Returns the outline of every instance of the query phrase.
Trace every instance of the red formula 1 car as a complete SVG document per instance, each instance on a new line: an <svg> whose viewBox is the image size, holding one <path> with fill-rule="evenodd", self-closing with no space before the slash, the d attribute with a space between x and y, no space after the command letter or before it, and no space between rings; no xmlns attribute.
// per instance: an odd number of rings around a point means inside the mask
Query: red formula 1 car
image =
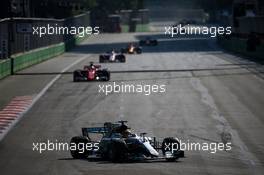
<svg viewBox="0 0 264 175"><path fill-rule="evenodd" d="M110 79L110 72L106 69L101 69L101 65L95 65L92 63L88 66L84 66L84 69L82 70L75 70L73 73L73 80L74 82L83 81L109 81Z"/></svg>
<svg viewBox="0 0 264 175"><path fill-rule="evenodd" d="M122 48L121 51L121 53L136 54L134 53L139 54L143 53L142 52L142 48L131 43L132 44L129 44L126 48Z"/></svg>

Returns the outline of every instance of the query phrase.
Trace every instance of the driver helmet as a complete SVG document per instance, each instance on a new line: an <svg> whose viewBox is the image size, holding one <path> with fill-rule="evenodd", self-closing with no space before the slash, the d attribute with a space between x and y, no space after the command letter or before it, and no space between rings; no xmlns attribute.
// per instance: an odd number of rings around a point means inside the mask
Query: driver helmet
<svg viewBox="0 0 264 175"><path fill-rule="evenodd" d="M125 130L121 132L123 133L121 133L123 138L128 138L129 136L130 134L131 136L131 131L128 129Z"/></svg>
<svg viewBox="0 0 264 175"><path fill-rule="evenodd" d="M92 62L90 62L90 67L93 68L94 68L94 63Z"/></svg>

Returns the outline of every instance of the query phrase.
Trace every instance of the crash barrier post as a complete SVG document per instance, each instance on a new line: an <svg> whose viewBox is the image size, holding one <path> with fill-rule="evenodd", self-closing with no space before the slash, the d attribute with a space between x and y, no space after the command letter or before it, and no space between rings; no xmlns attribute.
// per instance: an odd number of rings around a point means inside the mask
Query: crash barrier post
<svg viewBox="0 0 264 175"><path fill-rule="evenodd" d="M0 61L0 79L1 79L11 74L11 70L10 67L11 69L10 63L10 59L5 59L7 60Z"/></svg>
<svg viewBox="0 0 264 175"><path fill-rule="evenodd" d="M257 59L264 59L264 45L263 41L257 46L255 51L251 51L251 52L247 50L247 39L243 38L233 37L225 38L227 37L218 37L218 41L219 45L225 49L242 55L246 56L250 58Z"/></svg>
<svg viewBox="0 0 264 175"><path fill-rule="evenodd" d="M10 58L10 71L11 75L14 75L14 58Z"/></svg>

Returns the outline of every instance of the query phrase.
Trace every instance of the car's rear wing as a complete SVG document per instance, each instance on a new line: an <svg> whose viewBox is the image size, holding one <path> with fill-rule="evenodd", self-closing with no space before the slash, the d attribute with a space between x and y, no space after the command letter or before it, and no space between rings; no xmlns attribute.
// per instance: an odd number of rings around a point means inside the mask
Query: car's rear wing
<svg viewBox="0 0 264 175"><path fill-rule="evenodd" d="M83 136L85 136L89 137L89 133L101 134L105 134L107 132L107 128L103 127L92 127L88 128L82 128L82 132Z"/></svg>

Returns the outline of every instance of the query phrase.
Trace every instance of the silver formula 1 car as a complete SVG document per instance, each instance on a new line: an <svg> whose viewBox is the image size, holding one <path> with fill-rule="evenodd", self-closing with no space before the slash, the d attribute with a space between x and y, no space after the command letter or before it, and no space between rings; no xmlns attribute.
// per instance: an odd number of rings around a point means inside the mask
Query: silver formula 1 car
<svg viewBox="0 0 264 175"><path fill-rule="evenodd" d="M115 52L114 50L111 51L104 54L101 54L99 57L99 62L102 63L115 63L119 62L123 63L126 62L126 58L124 54Z"/></svg>
<svg viewBox="0 0 264 175"><path fill-rule="evenodd" d="M109 123L111 122L104 123L104 126L100 127L82 128L82 136L73 137L70 144L76 145L85 144L98 143L97 149L91 150L91 149L83 151L77 149L71 150L72 157L77 159L82 158L87 158L96 157L104 160L108 160L114 162L122 162L131 161L148 160L163 159L169 161L174 161L179 158L184 157L184 151L180 150L179 143L177 139L170 137L164 138L162 142L159 142L156 137L147 137L145 132L139 135L132 133L126 124L125 125L126 121L120 121L117 123ZM92 133L97 134L101 134L102 136L101 141L97 142L91 139L89 134Z"/></svg>

